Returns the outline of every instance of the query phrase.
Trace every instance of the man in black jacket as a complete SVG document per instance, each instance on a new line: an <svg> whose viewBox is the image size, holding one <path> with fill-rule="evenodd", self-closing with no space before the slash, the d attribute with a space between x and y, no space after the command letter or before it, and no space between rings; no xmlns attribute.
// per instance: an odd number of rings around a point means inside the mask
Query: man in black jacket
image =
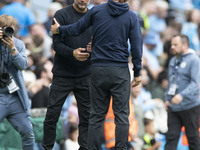
<svg viewBox="0 0 200 150"><path fill-rule="evenodd" d="M90 107L89 90L90 62L88 58L90 55L90 53L86 52L86 48L91 39L92 32L90 27L83 33L78 36L65 37L58 35L53 35L53 47L56 53L55 56L53 70L52 68L53 75L53 79L52 84L50 90L49 102L48 104L46 117L44 123L44 129L43 146L46 150L50 150L53 146L55 141L56 133L56 124L60 115L62 107L69 93L73 91L74 94L77 101L79 117L80 122L79 125L79 136L78 141L80 146L79 150L87 150L88 148L87 144L88 132L88 123ZM56 18L59 23L63 25L67 25L75 22L84 16L88 12L87 7L89 0L75 0L73 4L69 6L57 11L54 17Z"/></svg>

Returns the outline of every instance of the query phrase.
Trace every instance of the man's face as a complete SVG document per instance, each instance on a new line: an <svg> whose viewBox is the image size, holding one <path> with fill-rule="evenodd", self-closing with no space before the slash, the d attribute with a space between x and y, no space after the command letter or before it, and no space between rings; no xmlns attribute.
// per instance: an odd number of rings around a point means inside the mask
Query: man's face
<svg viewBox="0 0 200 150"><path fill-rule="evenodd" d="M172 54L177 55L181 55L183 52L183 46L184 46L182 42L180 37L176 36L178 37L173 37L171 41L171 50Z"/></svg>
<svg viewBox="0 0 200 150"><path fill-rule="evenodd" d="M80 10L85 10L83 9L87 8L87 6L89 2L89 0L75 0L74 2L76 5Z"/></svg>
<svg viewBox="0 0 200 150"><path fill-rule="evenodd" d="M53 75L51 71L53 67L53 64L49 61L47 61L44 66L44 67L46 70L46 77L51 83L53 76Z"/></svg>
<svg viewBox="0 0 200 150"><path fill-rule="evenodd" d="M153 49L157 46L156 45L150 44L145 44L147 48L147 49L151 51L151 50L155 50Z"/></svg>

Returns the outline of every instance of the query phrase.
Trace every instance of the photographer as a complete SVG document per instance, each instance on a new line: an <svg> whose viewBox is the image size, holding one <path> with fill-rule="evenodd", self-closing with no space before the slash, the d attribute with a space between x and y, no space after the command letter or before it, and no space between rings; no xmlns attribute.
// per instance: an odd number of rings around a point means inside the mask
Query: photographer
<svg viewBox="0 0 200 150"><path fill-rule="evenodd" d="M0 118L0 123L5 117L9 121L12 126L19 132L22 138L23 150L33 150L34 140L34 136L32 126L30 120L30 116L28 111L29 105L29 101L22 74L21 70L25 69L27 66L27 57L25 51L25 46L23 42L18 39L13 37L14 30L17 23L13 17L6 15L1 15L0 18L0 111L1 109Z"/></svg>

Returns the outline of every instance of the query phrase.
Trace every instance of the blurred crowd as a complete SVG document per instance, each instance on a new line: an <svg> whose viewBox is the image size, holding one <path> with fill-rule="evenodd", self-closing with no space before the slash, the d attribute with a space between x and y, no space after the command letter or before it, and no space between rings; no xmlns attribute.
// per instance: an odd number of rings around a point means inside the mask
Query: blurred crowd
<svg viewBox="0 0 200 150"><path fill-rule="evenodd" d="M189 38L190 42L190 48L200 56L200 0L129 0L130 9L140 16L143 20L141 29L143 34L143 59L142 61L143 67L141 71L142 83L140 86L131 88L131 101L133 104L133 115L137 122L135 129L138 132L133 136L135 140L130 142L130 145L136 149L147 149L149 135L151 135L155 141L157 149L162 149L165 141L165 134L167 131L167 114L164 107L164 93L168 83L167 78L167 70L169 61L172 56L170 52L170 41L173 35L180 33L186 34ZM28 68L23 72L26 86L31 102L31 110L47 107L49 93L49 89L52 79L52 74L51 70L53 66L54 51L52 44L52 35L50 31L53 17L56 11L73 3L73 0L0 0L0 15L7 14L12 16L18 21L18 25L15 29L15 36L21 39L26 44L26 51L28 58ZM79 121L78 116L78 112L76 104L76 100L72 92L64 104L61 116L64 120L65 128L65 147L71 147L66 150L76 150L79 146L77 141L78 133L78 125ZM87 8L91 8L95 5L98 5L106 2L106 0L91 0ZM106 149L105 140L102 135L102 149ZM55 146L59 147L59 143ZM130 62L130 69L132 65Z"/></svg>

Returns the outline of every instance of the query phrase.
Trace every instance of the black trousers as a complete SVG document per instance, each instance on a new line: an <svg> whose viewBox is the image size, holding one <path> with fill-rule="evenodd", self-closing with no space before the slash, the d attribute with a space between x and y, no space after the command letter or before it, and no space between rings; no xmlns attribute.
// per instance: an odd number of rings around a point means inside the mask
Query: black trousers
<svg viewBox="0 0 200 150"><path fill-rule="evenodd" d="M113 97L113 112L114 110L116 128L115 133L116 142L115 147L116 150L127 150L128 137L129 131L129 122L128 118L129 114L129 108L130 86L130 75L128 67L92 67L91 84L91 113L89 123L89 150L101 150L101 142L100 138L103 130L103 123L109 107L111 96Z"/></svg>
<svg viewBox="0 0 200 150"><path fill-rule="evenodd" d="M198 132L199 125L200 105L198 106L197 106L188 110L176 112L168 111L168 130L166 138L166 141L165 150L176 150L177 148L178 141L180 136L181 128L183 126L185 126L185 129L189 144L189 146L190 150L200 150L200 145L199 130Z"/></svg>
<svg viewBox="0 0 200 150"><path fill-rule="evenodd" d="M53 80L50 90L49 100L48 104L46 117L44 123L44 135L42 144L45 149L46 150L51 150L54 144L56 136L56 124L60 115L62 108L63 105L67 97L72 90L74 94L77 101L78 110L79 118L79 134L78 141L80 146L80 150L87 150L88 148L88 141L87 143L88 135L88 126L90 110L90 106L89 89L90 76L84 76L86 77L78 78L66 78L54 77Z"/></svg>

